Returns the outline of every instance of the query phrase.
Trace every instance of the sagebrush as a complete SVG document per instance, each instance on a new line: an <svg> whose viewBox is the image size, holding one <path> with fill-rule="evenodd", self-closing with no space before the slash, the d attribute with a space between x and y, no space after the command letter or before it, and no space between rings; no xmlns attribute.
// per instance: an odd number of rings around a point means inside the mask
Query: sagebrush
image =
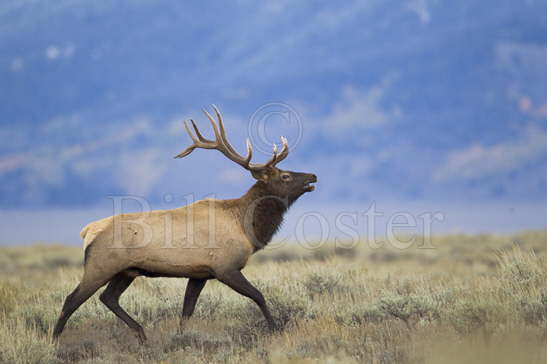
<svg viewBox="0 0 547 364"><path fill-rule="evenodd" d="M0 363L208 363L215 362L244 363L267 362L277 363L334 361L364 363L547 363L547 232L531 232L510 236L476 235L457 235L436 237L433 242L435 249L369 249L365 241L348 251L329 243L314 251L293 245L259 253L245 270L250 280L262 290L281 329L273 333L269 331L256 305L215 281L208 282L198 302L196 313L183 330L179 330L179 320L186 279L140 279L122 296L121 304L144 325L151 342L142 347L128 328L101 304L96 295L82 306L72 318L58 345L51 342L50 335L64 298L75 286L81 274L81 248L48 245L0 248Z"/></svg>

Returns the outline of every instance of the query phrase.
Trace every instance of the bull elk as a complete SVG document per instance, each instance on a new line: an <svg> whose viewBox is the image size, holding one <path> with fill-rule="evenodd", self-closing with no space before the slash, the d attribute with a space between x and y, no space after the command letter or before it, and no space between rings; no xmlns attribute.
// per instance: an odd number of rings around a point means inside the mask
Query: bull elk
<svg viewBox="0 0 547 364"><path fill-rule="evenodd" d="M282 136L282 149L279 153L275 144L273 154L270 160L262 164L251 163L253 151L251 143L247 139L247 154L244 158L228 142L221 112L213 105L217 121L204 109L214 131L215 140L206 139L199 131L194 121L190 120L194 134L186 121L184 125L194 143L174 158L183 158L198 148L218 150L228 158L248 170L257 181L242 197L228 200L206 199L175 209L115 215L89 224L80 233L84 243L84 273L80 283L71 294L66 297L61 313L53 332L55 340L61 333L67 321L74 312L101 287L109 283L100 296L100 300L135 332L140 342L144 344L146 337L143 329L119 304L119 298L137 276L156 277L178 277L189 278L185 293L181 319L181 324L192 315L200 293L209 279L216 279L243 295L251 299L258 305L271 329L276 327L262 294L241 273L251 255L266 246L278 229L289 206L305 193L314 190L315 175L281 170L275 166L287 157L289 152L287 140Z"/></svg>

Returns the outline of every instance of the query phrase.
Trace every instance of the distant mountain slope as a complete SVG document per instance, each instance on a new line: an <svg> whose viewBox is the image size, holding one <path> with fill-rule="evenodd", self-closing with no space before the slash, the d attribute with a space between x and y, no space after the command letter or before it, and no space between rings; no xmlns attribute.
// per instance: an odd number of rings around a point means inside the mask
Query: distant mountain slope
<svg viewBox="0 0 547 364"><path fill-rule="evenodd" d="M163 194L192 192L201 195L216 191L225 196L241 192L245 175L216 155L197 153L187 160L174 162L170 159L187 141L179 121L184 117L201 118L198 108L217 102L231 119L231 136L242 147L248 117L262 104L281 101L293 106L301 116L304 137L286 165L295 169L312 168L323 178L316 199L357 201L385 197L396 199L472 199L546 200L547 174L547 7L546 1L377 1L314 4L226 2L211 4L170 1L111 1L91 2L62 0L53 2L4 0L0 6L0 205L5 207L47 205L90 205L110 194L131 193L161 199ZM277 137L288 126L272 125L268 132Z"/></svg>

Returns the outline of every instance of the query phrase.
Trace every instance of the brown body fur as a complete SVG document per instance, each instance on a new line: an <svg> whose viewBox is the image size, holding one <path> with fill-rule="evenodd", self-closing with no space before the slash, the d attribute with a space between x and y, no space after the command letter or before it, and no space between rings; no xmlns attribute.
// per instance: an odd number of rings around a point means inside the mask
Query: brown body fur
<svg viewBox="0 0 547 364"><path fill-rule="evenodd" d="M269 242L281 223L286 209L282 202L268 196L261 188L261 182L257 182L243 198L228 200L202 200L187 206L175 209L117 215L90 224L83 229L86 254L85 270L100 270L106 277L127 270L139 270L161 276L192 278L213 278L215 273L235 267L242 269L251 255L257 250L262 248ZM252 220L250 228L245 227L247 218ZM92 235L92 239L87 238L88 234ZM114 230L121 229L121 234Z"/></svg>

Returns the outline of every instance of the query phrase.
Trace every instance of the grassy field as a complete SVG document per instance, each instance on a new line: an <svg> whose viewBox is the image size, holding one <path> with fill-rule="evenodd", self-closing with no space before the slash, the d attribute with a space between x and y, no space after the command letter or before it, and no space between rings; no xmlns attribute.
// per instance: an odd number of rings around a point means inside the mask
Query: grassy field
<svg viewBox="0 0 547 364"><path fill-rule="evenodd" d="M0 363L186 363L237 362L308 363L317 362L396 363L547 363L547 232L530 232L512 236L466 235L439 236L433 239L434 249L421 249L417 246L404 250L384 248L370 249L365 242L352 249L325 245L319 249L310 250L295 246L259 252L244 271L248 278L262 290L278 323L284 328L278 332L269 333L261 314L254 304L215 281L208 282L198 302L196 313L181 333L177 331L186 280L139 278L122 297L121 303L145 328L150 343L142 347L130 330L100 303L97 294L82 306L70 320L58 344L50 343L50 335L65 296L75 288L81 275L82 250L77 247L52 246L8 247L0 248Z"/></svg>

